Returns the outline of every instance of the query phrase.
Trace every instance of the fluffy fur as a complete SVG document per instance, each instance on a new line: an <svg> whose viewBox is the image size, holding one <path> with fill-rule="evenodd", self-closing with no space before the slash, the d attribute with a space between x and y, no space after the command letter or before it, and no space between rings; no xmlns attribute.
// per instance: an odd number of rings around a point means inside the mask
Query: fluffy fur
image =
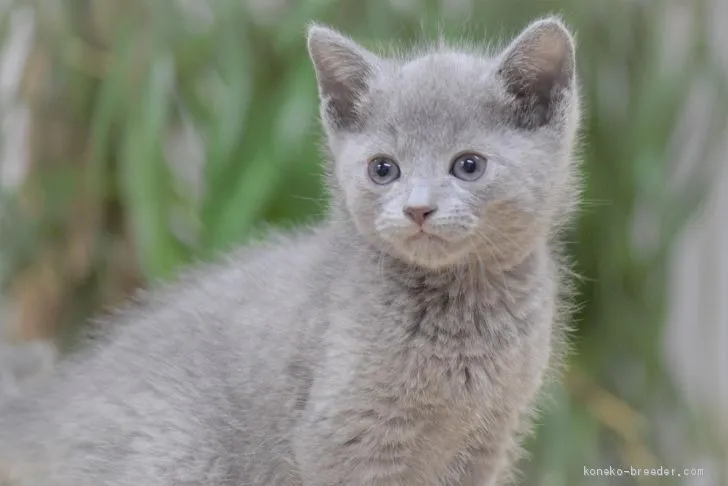
<svg viewBox="0 0 728 486"><path fill-rule="evenodd" d="M404 59L381 58L327 27L311 26L307 40L319 84L323 122L332 159L329 169L330 215L320 226L243 249L225 261L193 272L177 283L126 308L110 321L111 333L61 363L54 377L0 408L0 483L18 486L235 485L347 486L444 485L494 486L507 482L517 445L560 337L564 268L558 254L558 234L578 201L573 147L579 119L573 38L559 19L549 18L533 23L503 51L494 56L439 47ZM487 163L482 177L468 182L451 175L451 165L460 153L479 153ZM400 168L400 177L387 184L374 183L367 168L375 157L386 157ZM434 210L421 226L405 215L406 209L417 206Z"/></svg>

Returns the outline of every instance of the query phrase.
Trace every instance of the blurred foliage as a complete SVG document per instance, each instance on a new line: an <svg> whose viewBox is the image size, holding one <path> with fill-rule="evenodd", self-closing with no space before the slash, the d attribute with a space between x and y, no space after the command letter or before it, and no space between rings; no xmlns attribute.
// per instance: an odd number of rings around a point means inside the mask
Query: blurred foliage
<svg viewBox="0 0 728 486"><path fill-rule="evenodd" d="M586 120L584 130L585 206L568 245L578 264L580 299L574 338L576 352L563 387L557 387L528 448L534 453L527 467L527 485L643 484L635 478L584 478L583 467L625 465L690 467L689 455L709 448L713 439L670 382L660 347L666 307L667 259L676 235L706 193L716 142L725 134L725 81L705 35L709 11L700 1L679 8L688 20L686 43L675 49L665 1L503 0L476 1L242 0L9 0L2 14L3 39L28 15L34 15L33 45L17 97L30 108L28 175L21 186L3 195L0 216L0 277L19 310L15 333L22 337L67 335L70 326L117 303L137 287L168 278L187 263L211 258L246 239L263 222L287 225L313 221L325 212L326 200L321 178L316 85L305 49L305 24L312 20L330 23L375 49L391 41L408 44L440 35L463 40L506 40L535 16L559 11L577 31ZM696 85L709 100L694 167L679 171L680 154L674 147Z"/></svg>

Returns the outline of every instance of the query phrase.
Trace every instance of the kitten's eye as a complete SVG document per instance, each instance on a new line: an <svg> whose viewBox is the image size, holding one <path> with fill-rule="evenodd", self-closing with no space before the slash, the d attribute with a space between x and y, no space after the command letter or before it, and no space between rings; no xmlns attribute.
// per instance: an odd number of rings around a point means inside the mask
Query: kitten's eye
<svg viewBox="0 0 728 486"><path fill-rule="evenodd" d="M400 174L399 165L391 159L384 157L376 157L369 162L368 169L368 173L373 182L382 185L388 184L399 178Z"/></svg>
<svg viewBox="0 0 728 486"><path fill-rule="evenodd" d="M453 162L450 173L454 176L465 181L474 181L478 179L482 176L486 169L487 161L485 157L477 154L469 153L458 156Z"/></svg>

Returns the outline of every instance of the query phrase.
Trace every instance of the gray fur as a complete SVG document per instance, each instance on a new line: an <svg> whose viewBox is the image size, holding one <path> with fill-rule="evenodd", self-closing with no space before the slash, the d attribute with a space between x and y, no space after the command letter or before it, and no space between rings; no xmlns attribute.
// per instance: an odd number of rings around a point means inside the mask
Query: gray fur
<svg viewBox="0 0 728 486"><path fill-rule="evenodd" d="M307 41L319 80L323 121L332 158L328 177L332 201L329 217L319 226L245 248L223 262L191 272L180 281L123 309L109 323L109 334L61 363L53 380L33 388L0 409L0 478L15 486L330 485L364 486L427 485L493 486L505 483L538 391L561 336L565 268L558 251L558 234L577 203L577 165L572 156L579 115L572 37L557 18L536 22L497 56L440 47L403 59L382 59L332 30L314 25ZM488 158L483 178L468 183L449 175L450 161L461 151L477 151ZM401 178L388 185L375 185L367 176L367 160L385 154L401 164ZM418 228L402 211L415 198L438 208L422 227L433 236L416 236Z"/></svg>
<svg viewBox="0 0 728 486"><path fill-rule="evenodd" d="M32 341L24 343L11 344L0 341L0 400L8 399L21 393L22 389L30 384L47 376L51 373L57 354L55 347L50 343L42 341Z"/></svg>

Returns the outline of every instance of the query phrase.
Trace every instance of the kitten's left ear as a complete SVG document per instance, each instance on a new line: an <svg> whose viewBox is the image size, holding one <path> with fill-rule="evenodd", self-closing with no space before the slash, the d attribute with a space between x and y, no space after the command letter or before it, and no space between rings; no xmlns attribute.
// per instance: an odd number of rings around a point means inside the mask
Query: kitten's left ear
<svg viewBox="0 0 728 486"><path fill-rule="evenodd" d="M361 119L359 111L359 102L368 89L371 78L375 72L379 61L377 57L348 38L328 28L312 24L308 31L308 49L315 68L322 105L322 114L325 122L331 129L355 129Z"/></svg>
<svg viewBox="0 0 728 486"><path fill-rule="evenodd" d="M522 32L501 55L501 63L497 72L502 79L507 91L515 97L516 109L516 121L522 128L533 129L550 122L561 102L571 94L575 87L575 45L573 36L558 17L549 17L533 23Z"/></svg>

